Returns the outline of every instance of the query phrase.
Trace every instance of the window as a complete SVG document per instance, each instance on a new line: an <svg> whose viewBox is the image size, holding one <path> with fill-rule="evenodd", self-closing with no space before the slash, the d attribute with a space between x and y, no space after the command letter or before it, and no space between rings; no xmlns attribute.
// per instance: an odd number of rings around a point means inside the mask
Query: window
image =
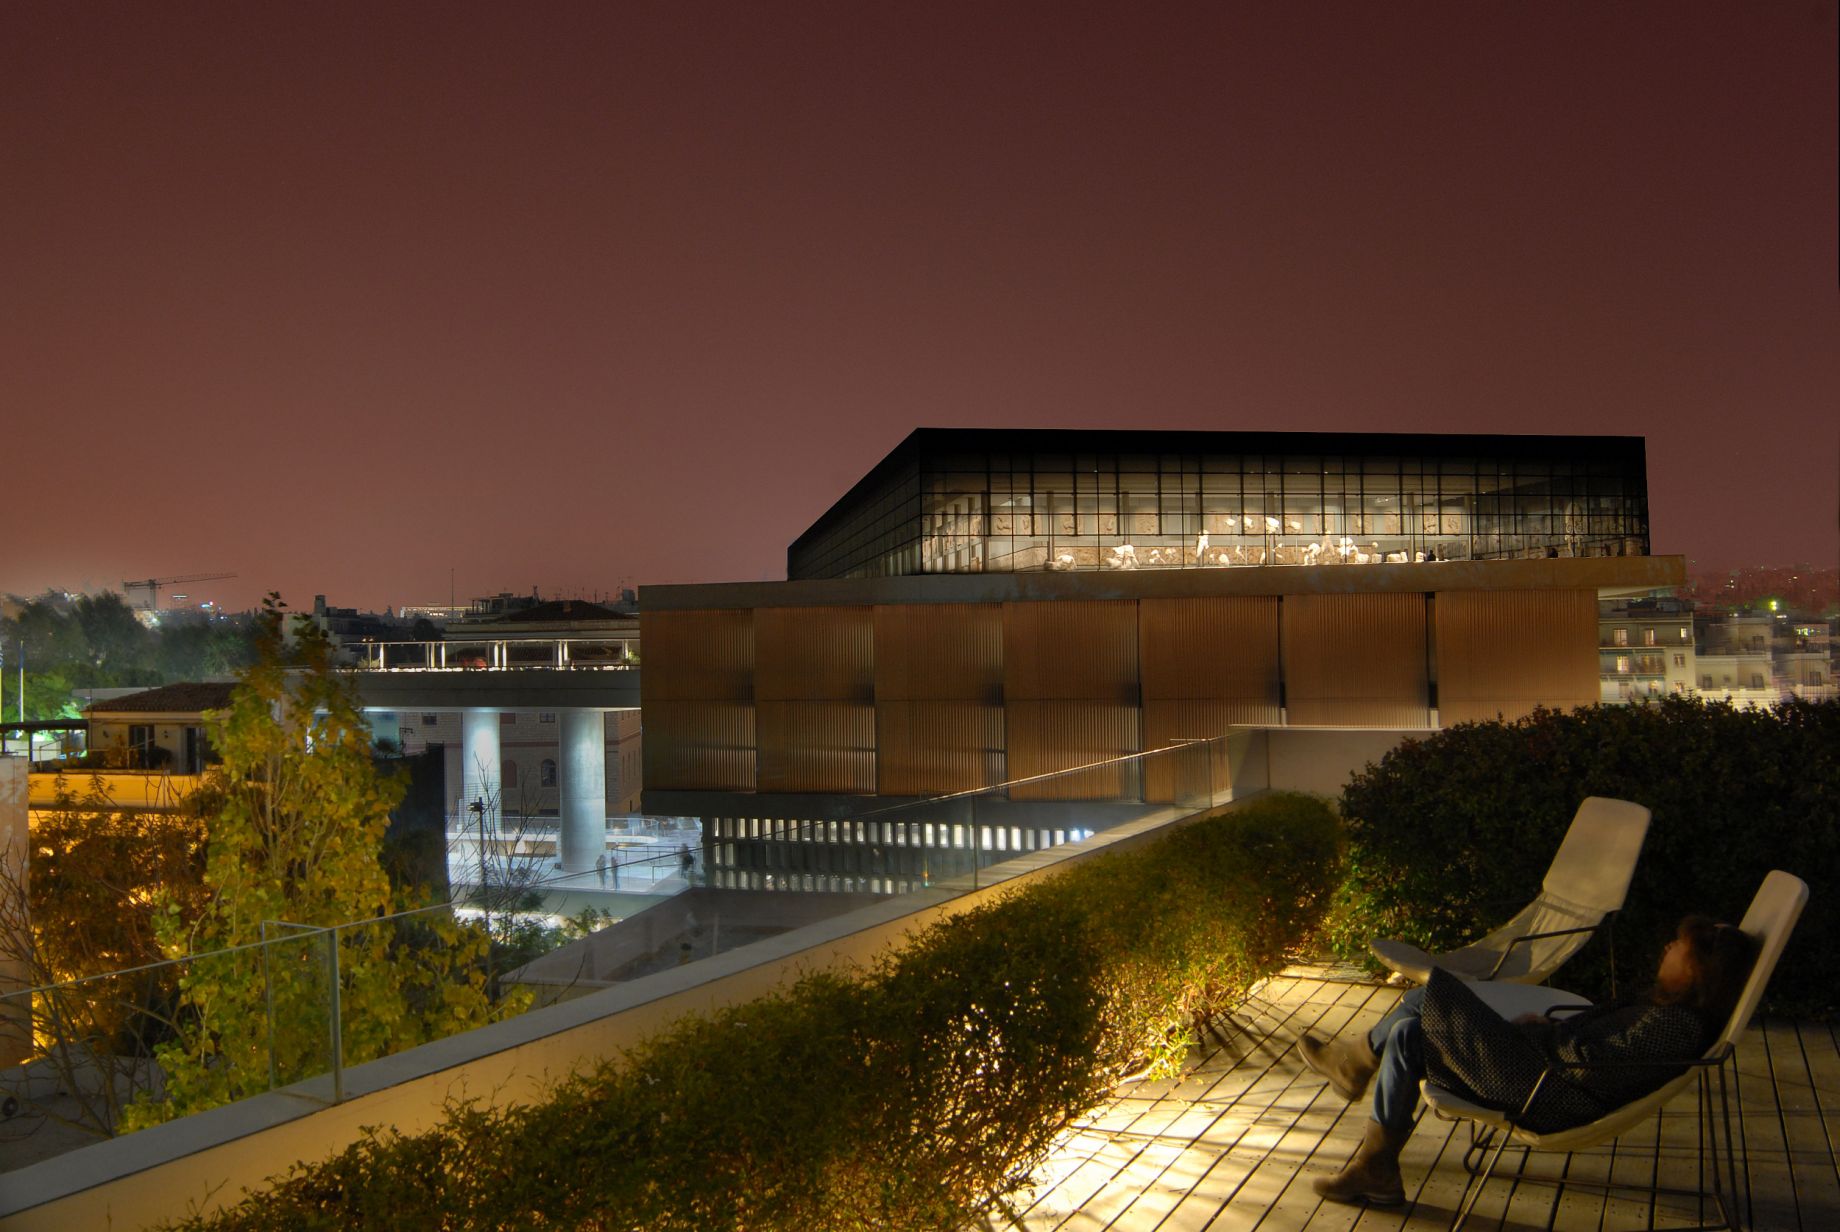
<svg viewBox="0 0 1840 1232"><path fill-rule="evenodd" d="M1629 645L1628 629L1624 627L1618 627L1613 630L1612 644L1620 647Z"/></svg>
<svg viewBox="0 0 1840 1232"><path fill-rule="evenodd" d="M538 718L539 724L552 724L556 722L556 716L554 712L540 712Z"/></svg>
<svg viewBox="0 0 1840 1232"><path fill-rule="evenodd" d="M517 721L517 715L513 712L500 712L501 726L508 726L515 725Z"/></svg>
<svg viewBox="0 0 1840 1232"><path fill-rule="evenodd" d="M539 785L545 787L555 786L557 779L557 769L555 760L546 758L541 761L539 769Z"/></svg>
<svg viewBox="0 0 1840 1232"><path fill-rule="evenodd" d="M1684 667L1684 654L1677 653L1673 655L1673 664L1677 667Z"/></svg>
<svg viewBox="0 0 1840 1232"><path fill-rule="evenodd" d="M515 789L518 785L518 767L515 761L507 759L501 762L501 786L505 789Z"/></svg>
<svg viewBox="0 0 1840 1232"><path fill-rule="evenodd" d="M1691 630L1690 626L1681 626L1679 629L1679 641L1686 642L1691 640Z"/></svg>
<svg viewBox="0 0 1840 1232"><path fill-rule="evenodd" d="M421 716L422 727L432 727L436 726L439 716L435 714L428 714L426 713Z"/></svg>
<svg viewBox="0 0 1840 1232"><path fill-rule="evenodd" d="M1646 646L1655 646L1657 643L1657 632L1654 628L1650 627L1642 630L1643 638L1643 644Z"/></svg>
<svg viewBox="0 0 1840 1232"><path fill-rule="evenodd" d="M1753 673L1751 677L1751 688L1764 688L1764 677L1759 673Z"/></svg>
<svg viewBox="0 0 1840 1232"><path fill-rule="evenodd" d="M1713 686L1713 677L1709 674L1704 674L1701 678L1701 687L1705 689L1711 689Z"/></svg>
<svg viewBox="0 0 1840 1232"><path fill-rule="evenodd" d="M1631 657L1626 655L1618 655L1615 661L1615 671L1620 674L1628 674L1631 670Z"/></svg>

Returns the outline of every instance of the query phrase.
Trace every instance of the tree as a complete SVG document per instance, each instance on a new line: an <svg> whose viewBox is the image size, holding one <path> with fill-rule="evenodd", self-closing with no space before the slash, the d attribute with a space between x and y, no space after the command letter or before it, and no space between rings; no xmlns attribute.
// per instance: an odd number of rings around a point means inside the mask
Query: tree
<svg viewBox="0 0 1840 1232"><path fill-rule="evenodd" d="M192 919L171 899L160 902L156 923L162 948L172 959L195 955L180 975L179 1037L157 1051L166 1079L165 1096L130 1109L134 1126L196 1111L325 1071L335 1030L346 1064L363 1062L487 1020L495 1014L485 991L485 937L442 912L421 914L411 923L388 917L406 906L390 883L381 859L385 829L405 787L397 776L380 773L350 685L333 670L331 643L307 620L296 620L295 645L284 650L283 604L271 594L258 620L256 663L245 671L226 711L211 718L212 743L222 757L201 789L206 795L205 904Z"/></svg>
<svg viewBox="0 0 1840 1232"><path fill-rule="evenodd" d="M29 878L26 862L0 858L0 968L10 969L24 986L42 990L27 998L14 998L0 1018L0 1058L30 1058L57 1078L46 1101L36 1097L41 1088L22 1083L19 1093L29 1111L104 1137L114 1132L122 1109L147 1085L150 1049L169 1037L174 973L160 963L152 906L157 889L182 910L195 913L201 893L202 826L196 814L184 808L168 813L122 812L94 777L81 795L60 777L55 804L33 813Z"/></svg>

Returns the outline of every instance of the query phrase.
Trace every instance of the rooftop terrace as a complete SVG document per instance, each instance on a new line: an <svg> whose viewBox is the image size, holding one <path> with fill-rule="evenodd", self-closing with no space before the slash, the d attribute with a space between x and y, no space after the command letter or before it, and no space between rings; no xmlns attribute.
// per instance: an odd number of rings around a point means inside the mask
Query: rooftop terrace
<svg viewBox="0 0 1840 1232"><path fill-rule="evenodd" d="M1338 1171L1359 1140L1367 1106L1346 1104L1301 1063L1295 1044L1305 1030L1328 1035L1369 1027L1391 1008L1399 992L1344 967L1294 966L1258 987L1239 1010L1211 1030L1180 1079L1123 1086L1111 1103L1066 1134L1013 1227L1031 1232L1186 1232L1201 1229L1257 1229L1268 1232L1377 1232L1447 1228L1463 1191L1467 1126L1423 1120L1401 1158L1408 1204L1391 1210L1340 1205L1318 1199L1309 1181ZM1760 1018L1741 1041L1733 1102L1737 1136L1747 1149L1754 1229L1814 1231L1840 1227L1840 1052L1832 1026ZM1571 1232L1681 1228L1716 1220L1714 1208L1701 1217L1692 1198L1614 1195L1514 1181L1516 1151L1507 1153L1468 1226ZM1692 1189L1696 1186L1695 1120L1689 1093L1641 1128L1590 1152L1532 1157L1526 1175L1626 1182Z"/></svg>

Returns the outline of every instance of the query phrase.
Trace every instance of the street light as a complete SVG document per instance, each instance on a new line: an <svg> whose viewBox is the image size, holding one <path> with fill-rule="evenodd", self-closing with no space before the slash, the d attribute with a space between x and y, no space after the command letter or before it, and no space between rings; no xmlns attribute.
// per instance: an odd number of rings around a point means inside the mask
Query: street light
<svg viewBox="0 0 1840 1232"><path fill-rule="evenodd" d="M491 926L488 879L487 873L486 830L486 804L483 798L477 798L468 804L468 810L478 818L478 839L480 886L480 899L484 915L489 947L491 935Z"/></svg>

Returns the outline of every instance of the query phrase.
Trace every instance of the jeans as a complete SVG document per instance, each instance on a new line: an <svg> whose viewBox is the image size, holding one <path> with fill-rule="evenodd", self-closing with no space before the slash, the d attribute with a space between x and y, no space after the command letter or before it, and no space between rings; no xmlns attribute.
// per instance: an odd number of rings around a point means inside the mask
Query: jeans
<svg viewBox="0 0 1840 1232"><path fill-rule="evenodd" d="M1424 1067L1420 1010L1425 990L1420 986L1404 994L1396 1007L1369 1032L1368 1043L1381 1060L1373 1082L1372 1118L1390 1131L1409 1132L1413 1125Z"/></svg>

